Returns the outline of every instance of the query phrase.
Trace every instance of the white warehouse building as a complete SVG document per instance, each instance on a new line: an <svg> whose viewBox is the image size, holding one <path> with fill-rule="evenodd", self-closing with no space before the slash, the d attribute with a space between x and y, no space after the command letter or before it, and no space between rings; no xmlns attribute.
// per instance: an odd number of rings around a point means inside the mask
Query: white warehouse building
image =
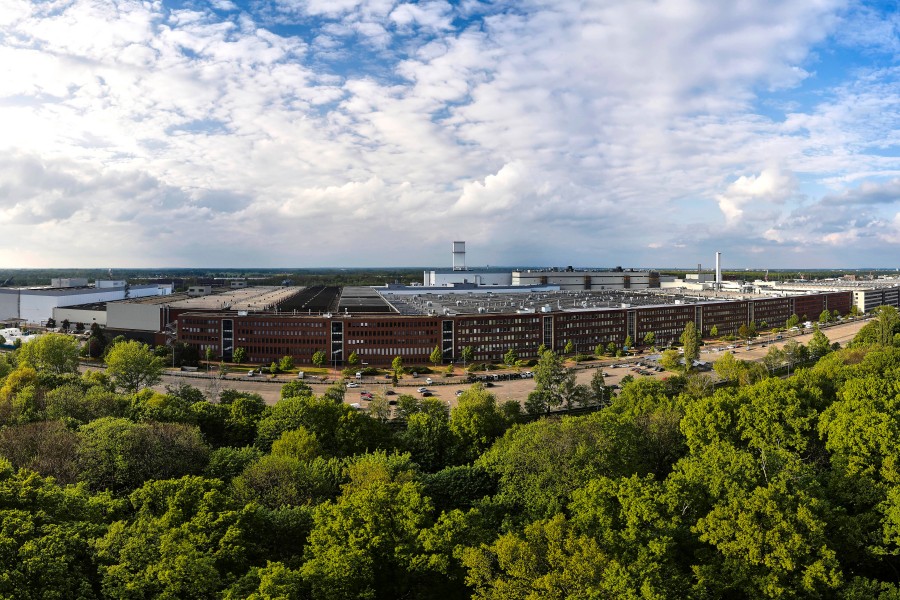
<svg viewBox="0 0 900 600"><path fill-rule="evenodd" d="M29 324L41 324L53 317L54 309L61 307L112 301L133 298L171 294L173 288L172 284L149 284L145 285L107 287L50 287L28 288L0 288L0 321L17 321Z"/></svg>

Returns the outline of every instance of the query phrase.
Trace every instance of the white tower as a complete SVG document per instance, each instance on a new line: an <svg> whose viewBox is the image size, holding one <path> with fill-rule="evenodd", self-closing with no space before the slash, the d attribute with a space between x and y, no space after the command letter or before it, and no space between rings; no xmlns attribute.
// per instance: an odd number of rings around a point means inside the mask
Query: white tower
<svg viewBox="0 0 900 600"><path fill-rule="evenodd" d="M452 244L452 263L454 271L466 271L465 260L465 241L454 241Z"/></svg>
<svg viewBox="0 0 900 600"><path fill-rule="evenodd" d="M720 289L722 284L721 267L721 252L716 252L715 259L715 285L716 289Z"/></svg>

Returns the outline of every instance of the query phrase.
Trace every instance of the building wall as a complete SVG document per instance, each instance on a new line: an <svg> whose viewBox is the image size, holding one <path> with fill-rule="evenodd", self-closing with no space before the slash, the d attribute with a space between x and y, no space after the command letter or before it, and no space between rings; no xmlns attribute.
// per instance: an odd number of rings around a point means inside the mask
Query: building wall
<svg viewBox="0 0 900 600"><path fill-rule="evenodd" d="M11 288L0 288L0 320L11 320L19 318L19 306L20 290Z"/></svg>
<svg viewBox="0 0 900 600"><path fill-rule="evenodd" d="M84 324L86 328L90 328L92 322L104 327L107 325L107 314L105 310L97 310L83 309L71 307L55 307L52 311L53 319L55 319L58 327L61 326L62 322L67 319L73 327L78 323Z"/></svg>
<svg viewBox="0 0 900 600"><path fill-rule="evenodd" d="M467 283L485 286L508 286L512 285L512 272L455 271L425 271L423 278L423 285L436 287L449 286L454 284Z"/></svg>
<svg viewBox="0 0 900 600"><path fill-rule="evenodd" d="M406 364L426 364L435 345L442 349L445 361L459 361L463 348L473 347L476 361L501 361L509 349L515 349L521 359L536 358L538 346L543 345L560 353L570 340L578 352L589 353L599 344L621 347L629 333L637 345L641 345L645 335L652 330L659 344L676 343L688 320L695 322L706 336L714 324L721 334L732 334L753 318L777 325L790 316L795 298L777 298L688 304L543 313L439 316L349 316L319 317L268 314L246 315L188 312L178 315L178 340L197 346L202 353L209 347L219 356L222 351L223 320L230 319L234 325L234 346L247 349L250 363L268 364L289 355L299 364L310 364L313 353L322 349L341 366L353 351L365 363L387 367L395 356L401 356ZM850 307L851 292L818 296L819 305ZM804 296L804 306L814 307L809 297Z"/></svg>
<svg viewBox="0 0 900 600"><path fill-rule="evenodd" d="M115 302L107 304L107 323L110 328L123 329L129 329L153 332L160 331L164 325L161 315L163 308L160 304L147 304L124 302Z"/></svg>
<svg viewBox="0 0 900 600"><path fill-rule="evenodd" d="M781 297L758 300L754 300L752 303L753 310L752 319L757 325L764 323L771 327L781 327L790 317L794 311L794 305L793 298L789 297ZM842 311L843 314L849 311L849 306L846 311Z"/></svg>

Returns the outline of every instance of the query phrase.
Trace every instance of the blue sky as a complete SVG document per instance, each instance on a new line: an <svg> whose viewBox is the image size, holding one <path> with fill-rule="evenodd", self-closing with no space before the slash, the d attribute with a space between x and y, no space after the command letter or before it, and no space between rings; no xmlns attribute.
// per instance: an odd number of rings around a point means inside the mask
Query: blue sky
<svg viewBox="0 0 900 600"><path fill-rule="evenodd" d="M900 20L894 4L831 0L760 0L730 3L690 0L571 1L227 0L204 1L6 0L0 12L0 267L266 266L271 267L449 265L451 240L467 240L471 265L686 266L712 263L715 250L722 251L726 268L900 267Z"/></svg>

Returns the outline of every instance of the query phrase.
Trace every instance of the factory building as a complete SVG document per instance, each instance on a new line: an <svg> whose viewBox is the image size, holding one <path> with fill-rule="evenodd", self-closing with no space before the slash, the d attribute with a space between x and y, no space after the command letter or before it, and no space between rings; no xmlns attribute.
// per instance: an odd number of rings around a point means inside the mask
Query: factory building
<svg viewBox="0 0 900 600"><path fill-rule="evenodd" d="M509 349L515 349L520 359L536 358L539 345L561 352L570 341L577 352L590 353L598 344L622 346L629 335L638 344L652 331L659 345L676 343L688 322L692 320L706 337L715 325L720 334L735 334L742 325L751 323L783 324L793 313L813 319L824 310L848 313L853 299L851 292L830 292L778 298L759 298L667 304L623 305L594 308L557 309L548 303L539 310L508 308L489 313L457 314L446 311L433 314L376 314L328 313L317 315L257 313L242 311L212 312L183 312L177 318L177 340L197 346L202 352L209 348L225 360L231 359L234 348L244 347L250 363L267 364L290 355L300 364L309 363L315 351L325 351L333 366L343 366L352 352L365 364L387 366L397 356L401 356L406 364L425 364L436 345L442 351L444 362L460 362L463 348L472 347L476 361L501 361ZM501 299L495 305L508 306Z"/></svg>
<svg viewBox="0 0 900 600"><path fill-rule="evenodd" d="M61 307L108 302L130 298L167 295L172 293L172 284L149 284L132 286L124 285L118 286L70 287L1 288L0 289L0 321L17 321L28 324L42 324L52 317L54 309ZM61 283L72 283L71 279Z"/></svg>
<svg viewBox="0 0 900 600"><path fill-rule="evenodd" d="M660 288L660 283L659 273L652 271L618 270L602 271L586 271L566 270L562 271L526 270L526 271L512 271L512 286L554 285L566 291L585 290L624 289L639 289Z"/></svg>

